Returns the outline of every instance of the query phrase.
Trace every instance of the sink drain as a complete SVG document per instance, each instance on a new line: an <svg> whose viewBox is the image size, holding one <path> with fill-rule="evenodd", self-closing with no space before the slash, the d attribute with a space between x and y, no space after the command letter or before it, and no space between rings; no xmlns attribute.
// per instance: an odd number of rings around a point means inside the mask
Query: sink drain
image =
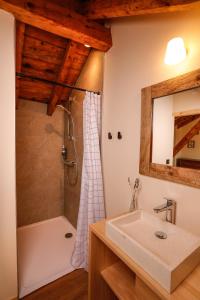
<svg viewBox="0 0 200 300"><path fill-rule="evenodd" d="M155 236L159 238L160 239L166 239L167 238L167 234L164 232L160 231L156 231L155 234Z"/></svg>
<svg viewBox="0 0 200 300"><path fill-rule="evenodd" d="M70 232L69 232L65 234L65 238L70 238L74 235Z"/></svg>

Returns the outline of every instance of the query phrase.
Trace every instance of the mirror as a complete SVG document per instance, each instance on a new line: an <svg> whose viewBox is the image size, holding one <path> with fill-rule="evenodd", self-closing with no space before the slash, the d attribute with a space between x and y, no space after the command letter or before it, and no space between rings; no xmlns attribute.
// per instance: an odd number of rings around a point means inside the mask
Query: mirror
<svg viewBox="0 0 200 300"><path fill-rule="evenodd" d="M162 97L153 99L153 115L152 138L152 163L161 164L179 167L198 169L200 169L200 133L199 135L200 127L200 88L193 88L195 89L188 90Z"/></svg>
<svg viewBox="0 0 200 300"><path fill-rule="evenodd" d="M200 68L189 73L146 87L142 89L141 110L141 127L140 150L140 164L139 168L140 174L187 185L200 188Z"/></svg>

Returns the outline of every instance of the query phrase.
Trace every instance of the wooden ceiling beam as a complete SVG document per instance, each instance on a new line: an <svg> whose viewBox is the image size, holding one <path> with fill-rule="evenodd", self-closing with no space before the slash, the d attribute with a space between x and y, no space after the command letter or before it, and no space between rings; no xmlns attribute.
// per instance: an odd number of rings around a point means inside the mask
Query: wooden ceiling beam
<svg viewBox="0 0 200 300"><path fill-rule="evenodd" d="M83 68L87 60L90 53L90 49L85 47L82 45L76 42L73 55L73 59L70 60L68 65L67 74L67 81L69 85L75 86ZM69 100L68 99L72 91L71 89L64 88L60 98L59 101L59 103L63 101ZM84 55L80 55L83 53L84 51Z"/></svg>
<svg viewBox="0 0 200 300"><path fill-rule="evenodd" d="M158 13L164 13L169 12L180 11L191 8L200 7L200 0L142 0L144 1L138 0L108 0L104 1L100 0L87 0L85 7L84 12L89 19L103 19L119 17L123 17L141 15L148 15Z"/></svg>
<svg viewBox="0 0 200 300"><path fill-rule="evenodd" d="M71 41L70 41L67 46L63 61L62 65L61 65L59 73L57 78L57 82L66 83L67 79L69 64L71 64L72 59L76 49L75 43ZM51 116L55 110L58 103L63 93L64 88L60 86L55 86L53 90L53 92L51 98L47 107L47 114Z"/></svg>
<svg viewBox="0 0 200 300"><path fill-rule="evenodd" d="M189 141L190 140L196 135L199 133L200 129L200 119L187 133L177 144L174 148L173 155L174 157Z"/></svg>
<svg viewBox="0 0 200 300"><path fill-rule="evenodd" d="M16 22L16 72L21 72L22 66L22 59L24 43L24 42L25 24L21 22ZM20 107L19 106L20 87L20 80L18 77L16 80L16 108Z"/></svg>
<svg viewBox="0 0 200 300"><path fill-rule="evenodd" d="M44 0L35 1L33 0L0 0L0 8L5 10L11 13L15 16L17 20L36 27L47 31L65 38L70 39L83 44L88 44L92 47L99 50L103 51L107 51L112 45L112 41L110 29L105 27L104 26L92 21L90 21L85 17L66 7L62 7L52 2Z"/></svg>

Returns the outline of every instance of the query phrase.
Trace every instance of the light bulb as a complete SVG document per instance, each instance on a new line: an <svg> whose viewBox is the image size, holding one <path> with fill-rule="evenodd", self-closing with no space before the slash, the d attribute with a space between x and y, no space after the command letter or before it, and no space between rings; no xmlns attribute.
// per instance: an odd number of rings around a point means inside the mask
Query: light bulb
<svg viewBox="0 0 200 300"><path fill-rule="evenodd" d="M164 60L165 64L172 65L178 64L186 58L187 52L184 43L183 39L180 37L175 37L168 42Z"/></svg>

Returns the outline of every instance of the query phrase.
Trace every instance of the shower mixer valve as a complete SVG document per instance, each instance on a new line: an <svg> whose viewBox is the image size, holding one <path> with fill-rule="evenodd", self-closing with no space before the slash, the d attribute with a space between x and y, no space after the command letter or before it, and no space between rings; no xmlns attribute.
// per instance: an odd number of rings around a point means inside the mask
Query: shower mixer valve
<svg viewBox="0 0 200 300"><path fill-rule="evenodd" d="M70 155L74 158L70 160L66 159L68 158L68 153L67 149L64 144L61 149L61 153L63 161L66 167L67 165L66 171L67 177L67 181L71 186L76 185L78 178L78 155L76 147L76 140L74 134L75 128L75 124L73 116L71 112L71 102L68 108L67 108L62 105L57 105L57 109L58 108L62 110L66 113L67 113L67 130L66 135L68 136L68 140L70 143ZM73 169L70 172L69 169Z"/></svg>
<svg viewBox="0 0 200 300"><path fill-rule="evenodd" d="M63 144L61 150L61 155L62 155L64 162L67 158L67 150L65 146Z"/></svg>

